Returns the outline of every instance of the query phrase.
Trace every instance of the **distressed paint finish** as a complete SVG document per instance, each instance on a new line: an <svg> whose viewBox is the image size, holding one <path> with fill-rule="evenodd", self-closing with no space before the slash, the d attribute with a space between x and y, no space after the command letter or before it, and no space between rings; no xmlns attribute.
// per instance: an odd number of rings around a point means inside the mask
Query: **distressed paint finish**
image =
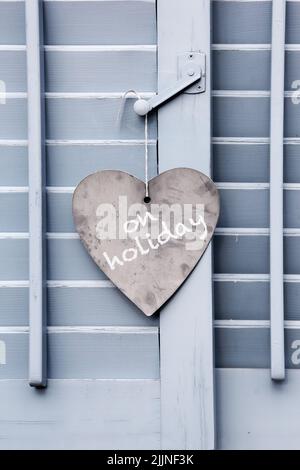
<svg viewBox="0 0 300 470"><path fill-rule="evenodd" d="M27 449L40 450L51 449L55 450L66 449L80 450L85 449L117 449L121 450L158 449L160 445L159 433L160 419L160 389L158 380L56 380L50 379L47 390L30 390L25 380L0 380L0 433L3 438L0 441L0 449Z"/></svg>
<svg viewBox="0 0 300 470"><path fill-rule="evenodd" d="M73 213L75 226L83 243L93 260L123 293L147 315L152 315L172 296L193 270L205 251L213 234L219 214L219 198L217 188L209 178L200 172L186 168L176 168L163 173L149 181L150 204L144 204L145 186L143 182L124 172L107 170L86 177L76 188L73 198ZM188 241L186 237L179 236L172 238L167 242L155 244L160 235L151 238L157 248L149 248L149 244L141 238L139 248L136 240L133 236L120 238L119 226L123 227L127 220L133 220L128 214L134 204L141 204L145 212L142 218L148 213L155 213L152 205L159 208L158 216L161 223L165 223L172 234L176 233L177 224L172 226L172 219L164 214L165 207L170 211L179 206L182 211L179 224L190 222L184 212L185 206L191 209L190 216L196 223L201 214L197 210L197 206L203 208L203 218L206 225L207 234L197 247L187 247ZM117 227L116 238L97 238L96 227L102 214L97 215L98 207L108 204L116 210L109 221L112 227ZM120 213L120 201L126 199L125 220ZM125 259L126 250L136 251L135 259ZM121 261L114 264L114 257ZM149 232L152 228L153 221L148 227ZM164 232L159 228L159 234ZM204 233L204 226L200 232Z"/></svg>
<svg viewBox="0 0 300 470"><path fill-rule="evenodd" d="M198 266L179 292L168 303L162 311L160 319L161 375L162 449L213 449L215 428L214 422L213 345L211 248L209 247ZM200 51L206 54L206 92L199 95L180 95L161 107L158 113L159 145L159 166L161 172L176 166L184 165L198 169L206 174L210 174L211 131L210 66L210 12L211 2L207 0L189 0L184 2L171 0L158 0L158 91L165 89L177 80L177 60L178 54L190 51Z"/></svg>

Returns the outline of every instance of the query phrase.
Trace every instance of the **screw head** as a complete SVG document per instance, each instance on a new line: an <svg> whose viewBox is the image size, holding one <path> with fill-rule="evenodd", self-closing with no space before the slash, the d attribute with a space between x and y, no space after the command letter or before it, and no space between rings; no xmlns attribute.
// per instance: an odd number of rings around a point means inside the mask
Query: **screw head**
<svg viewBox="0 0 300 470"><path fill-rule="evenodd" d="M195 74L195 70L191 68L190 67L187 71L187 75L189 76L193 76Z"/></svg>

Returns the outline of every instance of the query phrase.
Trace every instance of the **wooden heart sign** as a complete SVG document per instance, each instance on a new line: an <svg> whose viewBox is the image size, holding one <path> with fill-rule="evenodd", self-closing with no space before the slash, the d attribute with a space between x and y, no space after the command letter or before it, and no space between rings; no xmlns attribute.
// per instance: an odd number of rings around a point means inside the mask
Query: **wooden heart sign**
<svg viewBox="0 0 300 470"><path fill-rule="evenodd" d="M73 195L73 215L76 228L85 247L94 261L112 282L149 317L170 298L189 275L201 258L211 239L216 226L219 214L219 200L218 191L212 180L198 171L186 168L175 168L158 175L149 182L149 202L145 198L145 183L122 171L105 170L90 175L80 182Z"/></svg>

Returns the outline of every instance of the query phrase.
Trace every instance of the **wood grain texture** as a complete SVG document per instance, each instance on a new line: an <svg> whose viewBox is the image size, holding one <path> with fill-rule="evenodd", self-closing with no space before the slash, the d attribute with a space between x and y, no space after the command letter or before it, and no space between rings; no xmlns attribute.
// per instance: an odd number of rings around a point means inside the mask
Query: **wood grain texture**
<svg viewBox="0 0 300 470"><path fill-rule="evenodd" d="M268 370L220 369L216 371L217 405L218 432L217 439L219 449L263 450L268 449L278 450L283 449L299 449L299 422L300 416L298 404L299 396L300 376L298 371L294 370L287 371L287 380L282 383L271 383Z"/></svg>
<svg viewBox="0 0 300 470"><path fill-rule="evenodd" d="M160 393L159 380L56 380L50 379L47 390L41 391L30 389L25 380L0 380L0 392L2 399L0 407L0 433L4 438L0 440L0 449L28 449L39 450L52 449L56 450L71 449L75 450L84 449L158 449L160 445L160 412L159 403Z"/></svg>
<svg viewBox="0 0 300 470"><path fill-rule="evenodd" d="M142 330L130 331L123 331L119 328L115 328L114 332L107 332L93 327L85 331L78 328L72 331L67 327L59 332L48 332L48 378L72 379L76 378L93 379L99 378L114 379L157 379L159 375L158 334L156 329L146 328ZM0 369L0 379L9 379L14 378L23 379L27 377L28 371L28 333L11 331L7 333L0 331L0 339L6 343L7 361Z"/></svg>

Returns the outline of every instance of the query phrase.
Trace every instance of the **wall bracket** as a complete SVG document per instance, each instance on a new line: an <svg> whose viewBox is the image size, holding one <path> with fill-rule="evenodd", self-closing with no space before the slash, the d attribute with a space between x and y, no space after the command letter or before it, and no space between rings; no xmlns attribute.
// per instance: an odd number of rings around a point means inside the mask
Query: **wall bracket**
<svg viewBox="0 0 300 470"><path fill-rule="evenodd" d="M178 59L177 67L178 73L178 79L173 86L164 90L149 100L139 99L135 102L134 107L135 112L140 116L144 116L150 112L176 96L181 92L189 94L197 94L205 92L206 87L205 80L206 73L205 72L205 54L199 52L192 51L178 55Z"/></svg>

